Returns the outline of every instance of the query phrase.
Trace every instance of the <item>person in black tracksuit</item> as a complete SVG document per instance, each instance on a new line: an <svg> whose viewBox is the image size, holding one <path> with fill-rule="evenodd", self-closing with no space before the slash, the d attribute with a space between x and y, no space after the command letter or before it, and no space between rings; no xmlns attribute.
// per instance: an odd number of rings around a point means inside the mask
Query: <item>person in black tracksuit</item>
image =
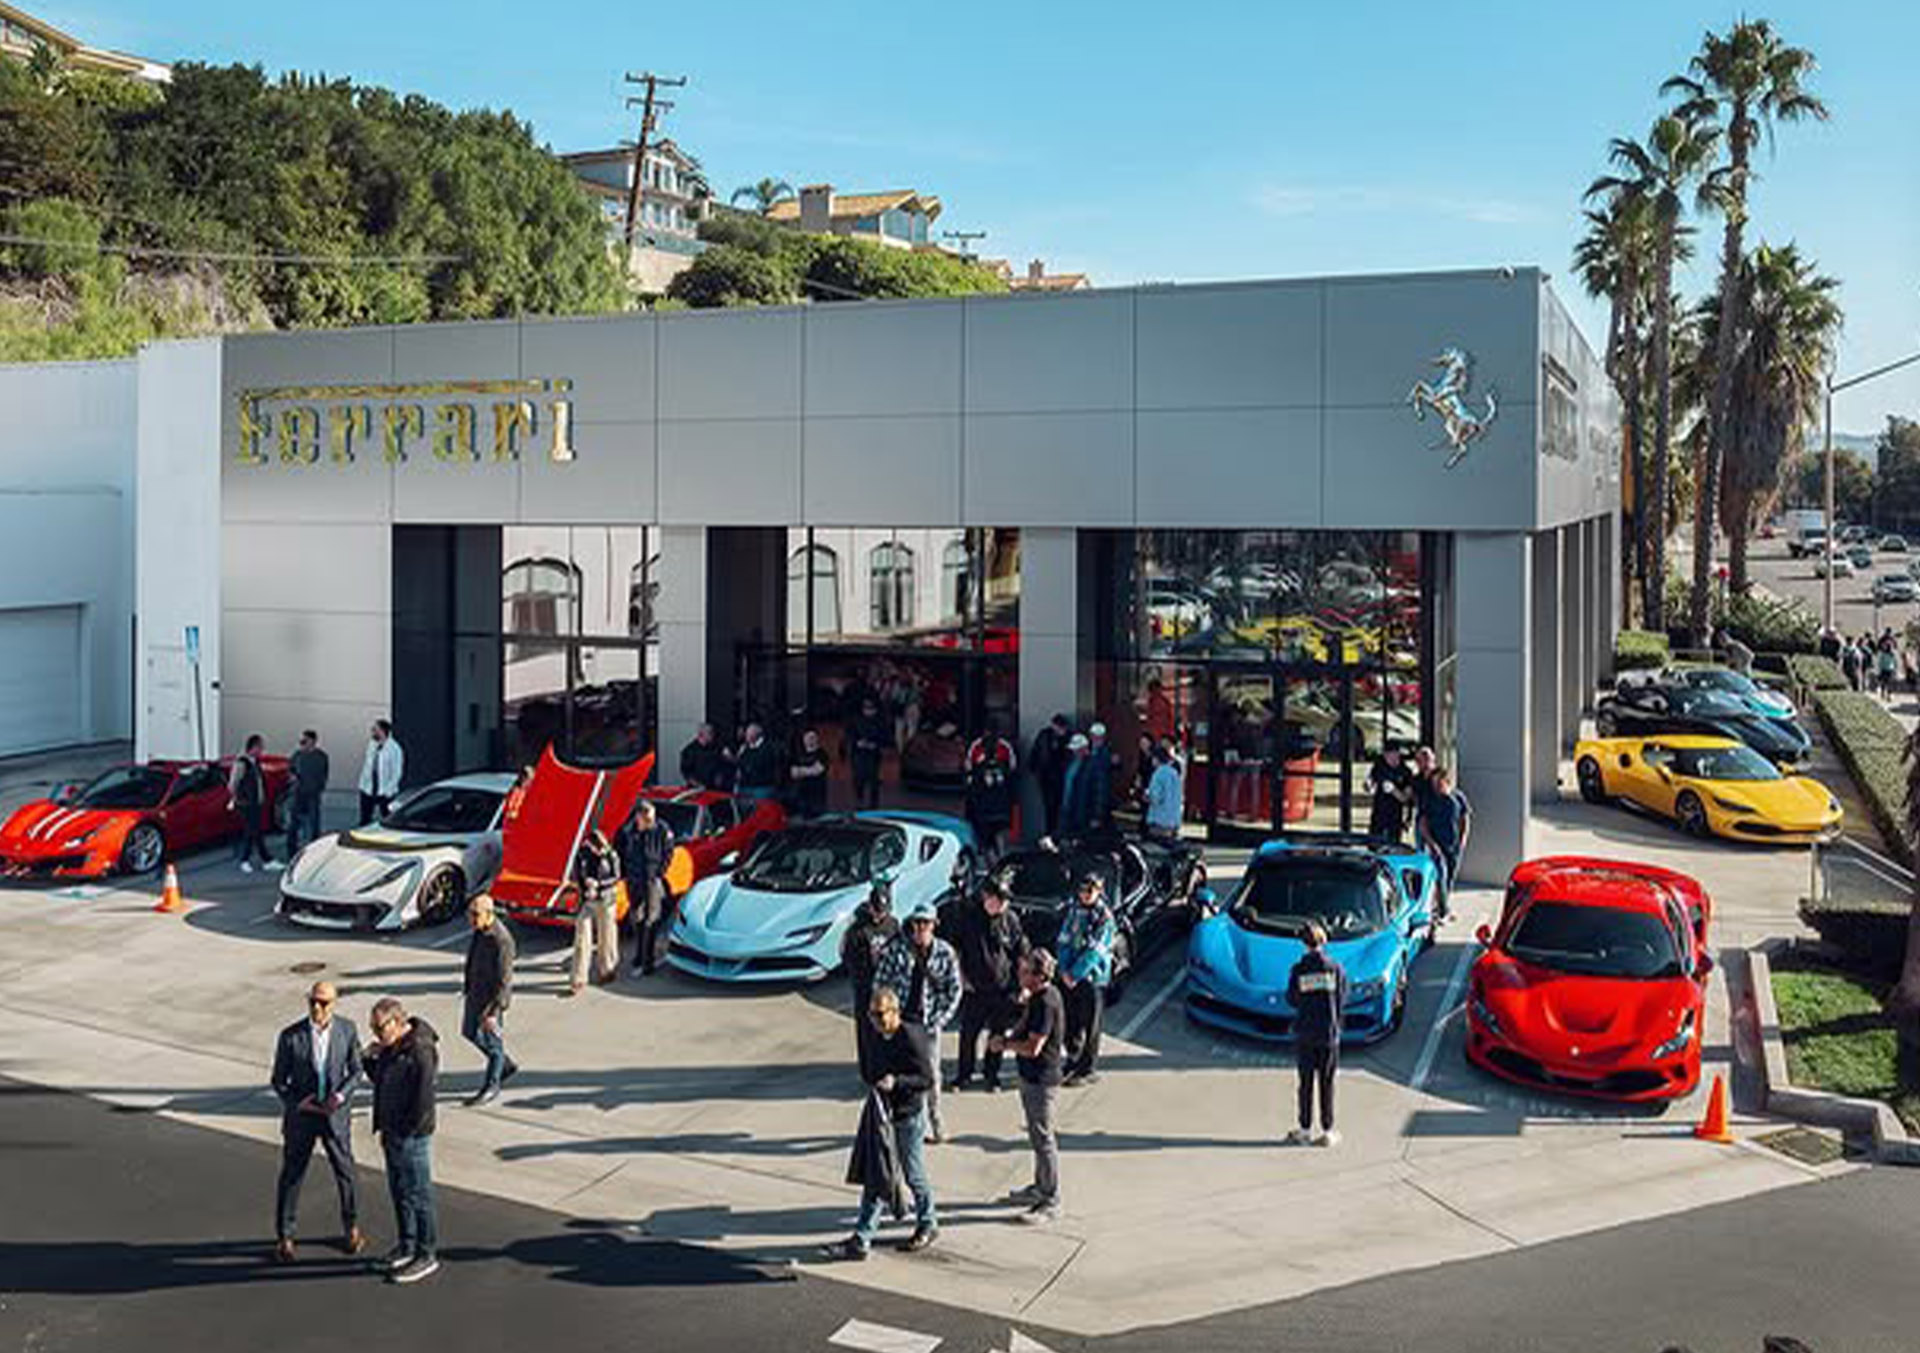
<svg viewBox="0 0 1920 1353"><path fill-rule="evenodd" d="M1339 1137L1334 1127L1334 1089L1347 980L1342 966L1325 952L1327 940L1325 929L1316 922L1307 925L1306 950L1289 975L1288 998L1295 1012L1295 1037L1298 1074L1298 1128L1287 1136L1289 1144L1337 1145ZM1317 1136L1312 1134L1314 1099L1318 1089L1321 1131Z"/></svg>
<svg viewBox="0 0 1920 1353"><path fill-rule="evenodd" d="M1005 887L991 877L982 884L978 901L961 907L952 939L958 956L964 990L960 1010L960 1038L956 1076L951 1088L962 1091L972 1085L981 1035L1003 1033L1015 1008L1019 961L1030 947L1017 913L1011 910ZM1003 1053L990 1047L981 1066L987 1091L999 1091Z"/></svg>
<svg viewBox="0 0 1920 1353"><path fill-rule="evenodd" d="M874 1060L877 1037L867 1016L875 987L879 956L900 933L899 921L892 915L891 887L886 881L875 881L867 899L858 910L842 941L841 959L852 988L857 1051L862 1081L870 1083L875 1077Z"/></svg>
<svg viewBox="0 0 1920 1353"><path fill-rule="evenodd" d="M669 898L665 880L675 846L671 829L660 820L652 800L638 799L629 820L616 832L614 847L627 888L630 921L638 939L631 967L635 973L651 974L657 967L660 937L667 932Z"/></svg>

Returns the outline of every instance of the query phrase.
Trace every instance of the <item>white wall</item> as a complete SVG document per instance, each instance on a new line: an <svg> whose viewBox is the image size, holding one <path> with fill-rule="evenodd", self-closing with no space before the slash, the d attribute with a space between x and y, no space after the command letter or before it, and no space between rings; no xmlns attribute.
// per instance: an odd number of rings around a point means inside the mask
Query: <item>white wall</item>
<svg viewBox="0 0 1920 1353"><path fill-rule="evenodd" d="M209 755L220 749L221 699L218 687L222 668L220 450L221 345L217 339L155 344L145 349L138 363L138 499L135 536L136 598L140 643L134 748L137 756L197 756L202 726ZM197 724L193 685L185 652L185 629L196 625L201 633L204 724Z"/></svg>
<svg viewBox="0 0 1920 1353"><path fill-rule="evenodd" d="M0 568L0 609L77 605L82 607L83 741L128 739L133 731L132 638L136 415L136 364L132 361L0 365Z"/></svg>

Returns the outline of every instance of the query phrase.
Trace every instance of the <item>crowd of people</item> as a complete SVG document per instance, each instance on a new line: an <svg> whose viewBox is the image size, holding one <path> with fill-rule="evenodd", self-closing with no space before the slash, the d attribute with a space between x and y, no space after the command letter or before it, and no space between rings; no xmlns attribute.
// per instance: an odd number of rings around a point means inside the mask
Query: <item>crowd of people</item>
<svg viewBox="0 0 1920 1353"><path fill-rule="evenodd" d="M1425 848L1443 867L1449 891L1454 881L1471 831L1472 805L1457 786L1449 769L1440 764L1432 747L1419 746L1409 758L1402 747L1389 743L1368 771L1367 790L1371 797L1368 836L1385 841L1404 841L1411 825L1414 843ZM1439 919L1445 920L1446 891L1442 892Z"/></svg>
<svg viewBox="0 0 1920 1353"><path fill-rule="evenodd" d="M1891 627L1884 627L1877 636L1870 632L1850 636L1833 629L1824 630L1820 642L1820 652L1839 665L1852 689L1874 694L1884 701L1891 701L1896 690L1920 694L1920 657L1911 645L1902 642Z"/></svg>

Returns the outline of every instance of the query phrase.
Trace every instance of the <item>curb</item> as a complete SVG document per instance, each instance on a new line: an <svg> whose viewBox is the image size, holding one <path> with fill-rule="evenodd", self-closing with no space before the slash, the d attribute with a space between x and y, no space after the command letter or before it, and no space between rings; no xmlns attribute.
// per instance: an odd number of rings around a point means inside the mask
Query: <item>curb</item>
<svg viewBox="0 0 1920 1353"><path fill-rule="evenodd" d="M1775 1115L1839 1130L1851 1138L1869 1143L1871 1157L1880 1163L1920 1166L1920 1140L1908 1134L1898 1116L1884 1103L1794 1086L1790 1077L1771 980L1771 959L1794 950L1798 941L1773 937L1746 950L1749 984L1758 1026L1760 1057L1755 1069L1761 1079L1764 1110Z"/></svg>

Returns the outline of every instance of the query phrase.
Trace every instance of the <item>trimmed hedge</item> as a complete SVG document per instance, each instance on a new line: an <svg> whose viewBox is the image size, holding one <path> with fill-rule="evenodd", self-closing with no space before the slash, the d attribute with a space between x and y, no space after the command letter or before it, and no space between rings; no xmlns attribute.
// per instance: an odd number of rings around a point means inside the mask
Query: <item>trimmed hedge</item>
<svg viewBox="0 0 1920 1353"><path fill-rule="evenodd" d="M1786 657L1787 672L1796 688L1815 691L1832 690L1849 690L1850 686L1841 667L1831 659L1819 654L1791 654Z"/></svg>
<svg viewBox="0 0 1920 1353"><path fill-rule="evenodd" d="M1894 854L1910 869L1914 863L1913 849L1905 830L1907 783L1905 759L1907 733L1874 697L1857 691L1817 689L1813 701L1828 738L1858 787L1876 827Z"/></svg>
<svg viewBox="0 0 1920 1353"><path fill-rule="evenodd" d="M1800 918L1824 940L1842 950L1848 970L1873 979L1889 982L1897 981L1903 961L1910 921L1911 902L1894 898L1828 898L1818 900L1802 898L1799 908Z"/></svg>
<svg viewBox="0 0 1920 1353"><path fill-rule="evenodd" d="M1665 667L1672 660L1668 637L1663 633L1641 630L1621 630L1616 636L1613 658L1615 672L1651 668L1656 669Z"/></svg>

